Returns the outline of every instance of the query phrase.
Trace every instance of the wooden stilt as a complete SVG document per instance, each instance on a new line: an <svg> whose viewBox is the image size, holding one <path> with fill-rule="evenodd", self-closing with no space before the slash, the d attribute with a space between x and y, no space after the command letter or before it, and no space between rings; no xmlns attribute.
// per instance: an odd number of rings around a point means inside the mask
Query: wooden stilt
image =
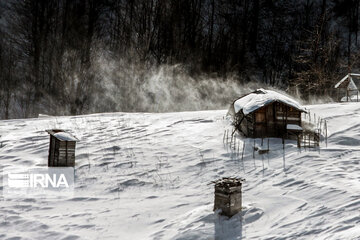
<svg viewBox="0 0 360 240"><path fill-rule="evenodd" d="M253 147L253 159L255 159L255 140L254 138Z"/></svg>
<svg viewBox="0 0 360 240"><path fill-rule="evenodd" d="M243 161L244 152L245 150L245 142L243 142L243 147L241 160Z"/></svg>
<svg viewBox="0 0 360 240"><path fill-rule="evenodd" d="M328 133L327 128L327 122L325 119L325 134L326 148L327 146L327 137Z"/></svg>

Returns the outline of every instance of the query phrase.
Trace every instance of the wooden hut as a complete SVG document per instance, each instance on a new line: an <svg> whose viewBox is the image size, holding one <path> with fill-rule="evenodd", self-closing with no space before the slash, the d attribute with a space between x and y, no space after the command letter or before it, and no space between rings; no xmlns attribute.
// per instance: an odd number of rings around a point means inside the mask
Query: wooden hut
<svg viewBox="0 0 360 240"><path fill-rule="evenodd" d="M48 157L48 167L75 167L75 152L76 142L78 139L69 133L63 130L59 129L53 129L49 130L46 130L50 135L49 156Z"/></svg>
<svg viewBox="0 0 360 240"><path fill-rule="evenodd" d="M337 89L337 98L339 102L351 102L349 101L359 102L359 91L355 82L359 80L360 76L360 74L353 73L349 73L344 77L335 85L335 89Z"/></svg>
<svg viewBox="0 0 360 240"><path fill-rule="evenodd" d="M214 210L220 209L222 210L221 214L231 217L241 211L242 207L242 192L241 190L244 179L240 178L223 178L214 182L215 184L215 193L214 206Z"/></svg>
<svg viewBox="0 0 360 240"><path fill-rule="evenodd" d="M301 119L301 114L307 111L298 102L289 97L274 91L261 89L255 91L239 98L234 101L230 107L228 114L233 116L233 121L235 128L247 137L259 138L268 137L272 137L293 138L290 136L295 136L294 139L297 139L302 130Z"/></svg>

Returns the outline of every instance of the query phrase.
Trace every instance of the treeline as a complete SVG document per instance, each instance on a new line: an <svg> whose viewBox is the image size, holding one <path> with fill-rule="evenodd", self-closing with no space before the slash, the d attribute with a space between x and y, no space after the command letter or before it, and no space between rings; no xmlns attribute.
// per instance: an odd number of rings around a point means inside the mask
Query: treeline
<svg viewBox="0 0 360 240"><path fill-rule="evenodd" d="M359 67L358 61L359 53L358 39L359 25L359 0L276 0L106 0L9 0L0 2L0 118L25 117L34 116L40 112L52 114L77 114L95 111L149 111L148 107L138 104L135 97L141 92L156 105L156 93L144 88L151 77L146 72L163 65L182 65L181 75L185 73L192 79L208 76L217 81L228 81L230 76L241 85L255 79L259 82L291 91L299 91L305 99L315 95L331 95L334 83L348 71L356 71ZM117 91L118 98L105 93L109 88ZM201 98L209 97L201 91ZM172 69L170 76L177 75Z"/></svg>

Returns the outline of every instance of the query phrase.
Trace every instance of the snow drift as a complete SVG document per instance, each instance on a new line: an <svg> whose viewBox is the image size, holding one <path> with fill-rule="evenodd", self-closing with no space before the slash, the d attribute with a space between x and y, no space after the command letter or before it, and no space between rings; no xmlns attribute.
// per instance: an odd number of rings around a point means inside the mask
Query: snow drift
<svg viewBox="0 0 360 240"><path fill-rule="evenodd" d="M57 199L1 198L0 213L0 239L35 239L360 239L360 233L360 166L359 162L360 140L360 104L327 104L307 106L310 110L327 119L330 134L327 148L322 142L320 150L297 150L295 142L287 141L284 156L280 139L270 139L270 154L252 156L253 141L237 138L236 142L241 147L245 143L244 160L233 150L223 143L224 130L230 127L224 116L227 111L208 111L152 114L146 113L113 113L68 117L46 117L35 119L0 121L0 158L3 174L20 167L46 167L49 136L44 130L54 128L69 129L79 140L76 152L76 187L73 197ZM213 185L209 184L212 180L227 176L244 177L243 198L244 211L229 220L213 212ZM262 144L258 138L255 145Z"/></svg>

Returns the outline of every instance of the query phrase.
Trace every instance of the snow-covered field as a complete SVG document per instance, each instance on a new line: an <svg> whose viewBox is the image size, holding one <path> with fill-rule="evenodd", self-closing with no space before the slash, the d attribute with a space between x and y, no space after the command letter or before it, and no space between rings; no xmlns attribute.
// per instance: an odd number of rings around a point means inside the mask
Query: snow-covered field
<svg viewBox="0 0 360 240"><path fill-rule="evenodd" d="M295 142L287 141L284 160L281 141L272 138L270 142L270 154L252 156L252 141L245 140L246 146L244 160L222 143L224 130L229 128L229 123L223 118L227 111L208 111L152 114L146 113L111 113L69 117L55 117L0 121L0 165L4 175L10 169L28 167L46 167L49 137L44 129L57 128L69 129L79 140L76 151L76 185L74 196L60 199L0 198L0 239L237 239L360 239L360 104L344 103L307 106L314 112L328 120L329 135L328 146L323 142L320 150L298 151ZM229 220L213 212L213 185L209 183L213 180L226 176L244 177L243 198L244 211ZM243 140L237 139L241 151Z"/></svg>

